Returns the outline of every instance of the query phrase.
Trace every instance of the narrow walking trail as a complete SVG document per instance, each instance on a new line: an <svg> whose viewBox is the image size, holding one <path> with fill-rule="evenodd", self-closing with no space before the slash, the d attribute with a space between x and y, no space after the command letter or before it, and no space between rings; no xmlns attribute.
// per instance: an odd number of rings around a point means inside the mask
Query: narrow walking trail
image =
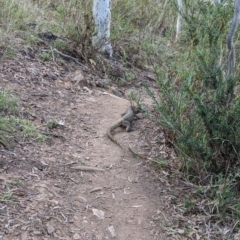
<svg viewBox="0 0 240 240"><path fill-rule="evenodd" d="M102 239L136 240L145 239L172 239L164 235L165 220L169 213L165 212L166 203L166 184L160 181L152 173L151 168L140 159L135 158L129 153L122 158L122 149L106 137L106 130L120 115L129 105L128 101L106 93L104 89L83 87L74 80L74 71L67 72L61 67L56 68L52 62L47 65L38 62L23 60L16 60L14 64L6 63L1 66L1 73L4 84L17 92L22 106L22 113L39 128L40 132L48 133L52 138L45 142L29 141L24 139L18 143L13 151L1 150L1 183L4 189L7 185L8 192L14 195L9 204L1 203L0 239L81 239L85 240ZM141 131L140 122L146 120L142 119L135 123L133 132L128 133L121 129L116 131L116 136L126 148L130 143L133 147L138 141L138 135ZM80 167L92 167L92 171L85 171ZM49 128L50 123L57 123L54 128Z"/></svg>

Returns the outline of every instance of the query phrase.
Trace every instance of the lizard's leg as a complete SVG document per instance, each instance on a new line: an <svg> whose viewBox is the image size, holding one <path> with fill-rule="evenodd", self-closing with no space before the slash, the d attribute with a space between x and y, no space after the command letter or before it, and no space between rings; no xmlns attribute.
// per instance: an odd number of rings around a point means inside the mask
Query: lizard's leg
<svg viewBox="0 0 240 240"><path fill-rule="evenodd" d="M123 121L122 122L122 126L125 127L126 127L126 131L129 132L131 131L131 125L130 121L125 120Z"/></svg>
<svg viewBox="0 0 240 240"><path fill-rule="evenodd" d="M126 114L127 110L125 112L121 114L121 118L122 117Z"/></svg>
<svg viewBox="0 0 240 240"><path fill-rule="evenodd" d="M121 118L122 116L123 118L124 114L125 116L128 111L128 107L125 112L121 114Z"/></svg>
<svg viewBox="0 0 240 240"><path fill-rule="evenodd" d="M121 117L125 116L127 114L131 111L133 110L131 109L133 108L129 107L125 110L125 112L121 114Z"/></svg>

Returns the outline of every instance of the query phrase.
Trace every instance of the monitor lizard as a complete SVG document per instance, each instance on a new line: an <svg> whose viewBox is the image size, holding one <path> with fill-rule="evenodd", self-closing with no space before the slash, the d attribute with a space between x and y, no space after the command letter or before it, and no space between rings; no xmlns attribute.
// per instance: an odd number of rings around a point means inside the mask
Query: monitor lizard
<svg viewBox="0 0 240 240"><path fill-rule="evenodd" d="M140 112L136 106L129 106L123 114L121 114L121 118L120 118L113 123L107 130L107 135L109 139L115 143L120 146L123 151L123 157L125 154L125 150L124 148L113 135L113 132L116 128L121 126L126 127L126 131L128 132L131 131L131 124L136 114Z"/></svg>

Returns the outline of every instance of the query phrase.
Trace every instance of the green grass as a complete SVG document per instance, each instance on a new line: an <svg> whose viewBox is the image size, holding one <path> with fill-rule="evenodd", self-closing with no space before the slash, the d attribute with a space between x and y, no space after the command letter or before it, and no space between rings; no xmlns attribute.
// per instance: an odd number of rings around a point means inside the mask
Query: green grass
<svg viewBox="0 0 240 240"><path fill-rule="evenodd" d="M1 90L0 93L0 144L9 149L13 148L15 144L15 140L19 137L24 138L28 138L39 141L44 141L48 138L40 133L36 126L34 126L31 122L27 120L21 119L18 116L18 101L13 92L12 92L8 90Z"/></svg>
<svg viewBox="0 0 240 240"><path fill-rule="evenodd" d="M13 193L11 192L2 192L4 193L0 193L0 202L6 204L10 202L12 202Z"/></svg>
<svg viewBox="0 0 240 240"><path fill-rule="evenodd" d="M0 90L0 111L4 111L11 112L11 113L16 111L16 109L18 101L14 94L14 93L9 90Z"/></svg>
<svg viewBox="0 0 240 240"><path fill-rule="evenodd" d="M50 61L52 58L51 54L47 52L48 53L43 53L40 55L40 59L45 62L48 61Z"/></svg>
<svg viewBox="0 0 240 240"><path fill-rule="evenodd" d="M5 184L5 188L0 190L0 203L5 204L16 204L18 202L17 197L16 193L15 195L15 190L23 187L23 184L21 180L16 178L14 178L4 183Z"/></svg>
<svg viewBox="0 0 240 240"><path fill-rule="evenodd" d="M55 128L59 125L57 120L51 120L53 121L48 121L47 124L46 124L49 129L51 129Z"/></svg>
<svg viewBox="0 0 240 240"><path fill-rule="evenodd" d="M42 142L47 140L49 138L43 134L41 134L37 127L33 125L30 121L22 119L16 118L15 119L14 117L13 122L20 127L21 131L22 132L18 132L19 135L25 138L30 138L34 140Z"/></svg>

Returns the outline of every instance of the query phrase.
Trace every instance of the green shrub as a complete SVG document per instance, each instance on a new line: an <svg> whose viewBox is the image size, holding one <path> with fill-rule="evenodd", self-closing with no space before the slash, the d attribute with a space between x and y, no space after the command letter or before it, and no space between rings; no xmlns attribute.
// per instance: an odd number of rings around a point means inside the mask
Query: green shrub
<svg viewBox="0 0 240 240"><path fill-rule="evenodd" d="M197 190L190 192L184 203L185 215L196 211L215 218L210 221L221 223L226 222L230 223L236 227L235 222L240 216L239 208L240 173L239 169L240 163L240 105L239 82L240 72L237 68L234 75L228 76L228 53L226 45L226 39L233 12L232 4L228 7L221 5L213 6L199 1L194 3L195 7L188 5L183 14L184 23L180 38L172 47L171 52L178 52L171 58L165 57L164 67L154 66L158 77L159 93L158 99L148 88L149 93L155 101L157 116L157 122L164 127L169 142L174 146L179 158L181 170L186 181L191 181ZM205 203L199 208L199 202ZM190 199L198 199L196 202Z"/></svg>
<svg viewBox="0 0 240 240"><path fill-rule="evenodd" d="M240 103L239 98L235 96L234 91L237 81L239 73L230 77L225 73L227 64L224 57L225 53L222 47L225 41L229 25L224 23L229 22L231 18L232 9L219 5L220 6L205 5L201 2L198 2L198 8L187 8L184 16L185 24L183 37L179 41L186 40L185 45L182 49L183 53L175 63L170 63L169 74L166 74L158 70L160 98L156 102L159 115L159 123L168 129L170 138L173 142L183 162L182 168L190 179L200 183L208 174L222 174L226 175L234 172L239 163L240 139Z"/></svg>

